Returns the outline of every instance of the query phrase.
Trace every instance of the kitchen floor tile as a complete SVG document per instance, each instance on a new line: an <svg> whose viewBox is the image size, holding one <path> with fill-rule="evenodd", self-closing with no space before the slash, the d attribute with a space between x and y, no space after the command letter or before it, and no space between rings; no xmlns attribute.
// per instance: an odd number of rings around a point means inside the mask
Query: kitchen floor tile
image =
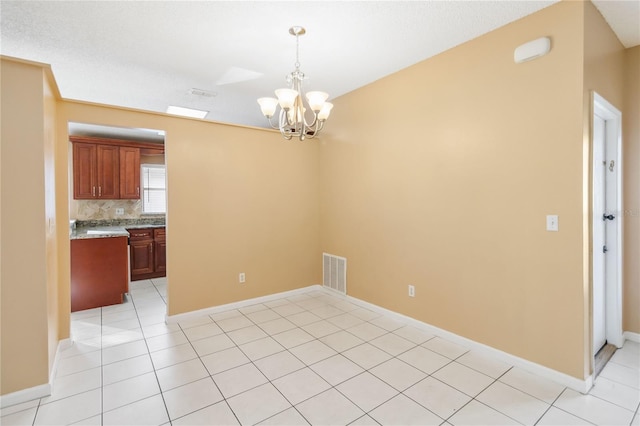
<svg viewBox="0 0 640 426"><path fill-rule="evenodd" d="M283 346L288 349L295 347L315 339L315 338L300 328L296 328L271 336Z"/></svg>
<svg viewBox="0 0 640 426"><path fill-rule="evenodd" d="M10 414L3 414L0 418L0 424L4 426L16 426L33 425L35 419L37 408L36 407L25 410L18 411Z"/></svg>
<svg viewBox="0 0 640 426"><path fill-rule="evenodd" d="M85 353L62 359L58 362L57 373L57 377L59 377L84 371L100 367L102 359L102 355L100 351L95 351L93 352Z"/></svg>
<svg viewBox="0 0 640 426"><path fill-rule="evenodd" d="M176 364L193 359L198 357L196 353L190 344L186 344L173 347L150 353L155 369L161 369Z"/></svg>
<svg viewBox="0 0 640 426"><path fill-rule="evenodd" d="M294 408L290 408L265 420L257 424L260 425L287 426L293 426L308 425L308 423L300 413Z"/></svg>
<svg viewBox="0 0 640 426"><path fill-rule="evenodd" d="M390 385L399 391L403 391L425 378L427 376L423 372L396 358L393 358L371 369L370 372Z"/></svg>
<svg viewBox="0 0 640 426"><path fill-rule="evenodd" d="M496 379L500 377L512 367L511 365L501 362L486 354L475 351L470 351L459 357L456 361L473 369Z"/></svg>
<svg viewBox="0 0 640 426"><path fill-rule="evenodd" d="M382 328L367 322L363 322L353 327L347 329L348 332L355 335L360 338L364 340L369 340L374 339L388 333L388 331Z"/></svg>
<svg viewBox="0 0 640 426"><path fill-rule="evenodd" d="M422 330L412 326L404 326L393 331L393 333L410 341L418 345L426 342L434 337L434 335Z"/></svg>
<svg viewBox="0 0 640 426"><path fill-rule="evenodd" d="M339 354L319 362L309 367L330 384L334 386L351 378L363 372L363 369L342 355Z"/></svg>
<svg viewBox="0 0 640 426"><path fill-rule="evenodd" d="M265 338L259 339L242 345L239 347L242 351L250 360L254 361L285 350L285 348L283 347L271 337L267 337Z"/></svg>
<svg viewBox="0 0 640 426"><path fill-rule="evenodd" d="M439 417L425 408L403 395L399 394L390 400L375 409L368 414L381 425L441 425L443 420Z"/></svg>
<svg viewBox="0 0 640 426"><path fill-rule="evenodd" d="M266 337L268 335L261 329L255 325L251 325L251 326L234 330L227 332L228 337L232 339L236 345L240 345Z"/></svg>
<svg viewBox="0 0 640 426"><path fill-rule="evenodd" d="M535 426L561 426L586 425L584 426L592 425L592 423L568 413L555 407L551 407L542 417Z"/></svg>
<svg viewBox="0 0 640 426"><path fill-rule="evenodd" d="M435 352L420 346L418 346L399 355L398 358L427 374L431 374L451 362L452 360Z"/></svg>
<svg viewBox="0 0 640 426"><path fill-rule="evenodd" d="M351 328L358 325L363 323L364 321L361 319L348 313L343 313L343 314L329 318L328 317L327 321L340 328L345 329Z"/></svg>
<svg viewBox="0 0 640 426"><path fill-rule="evenodd" d="M163 334L154 337L150 337L146 339L147 345L150 352L154 352L160 350L184 344L188 342L187 338L182 331L170 332L172 333Z"/></svg>
<svg viewBox="0 0 640 426"><path fill-rule="evenodd" d="M163 395L170 419L173 420L194 412L223 400L223 397L211 378L207 377L198 381L164 392Z"/></svg>
<svg viewBox="0 0 640 426"><path fill-rule="evenodd" d="M184 333L189 340L190 341L194 341L213 336L218 335L223 333L222 329L216 324L212 322L212 323L205 324L189 328L184 330Z"/></svg>
<svg viewBox="0 0 640 426"><path fill-rule="evenodd" d="M455 359L467 352L468 352L468 348L465 347L436 336L421 345L422 346L435 352L446 357L451 359Z"/></svg>
<svg viewBox="0 0 640 426"><path fill-rule="evenodd" d="M383 351L368 343L364 343L343 352L342 354L366 370L367 370L390 359L391 355Z"/></svg>
<svg viewBox="0 0 640 426"><path fill-rule="evenodd" d="M341 329L325 320L321 320L313 323L302 326L301 328L316 338L320 338L336 332L340 331Z"/></svg>
<svg viewBox="0 0 640 426"><path fill-rule="evenodd" d="M212 376L214 381L226 399L268 382L267 378L260 371L256 366L250 363Z"/></svg>
<svg viewBox="0 0 640 426"><path fill-rule="evenodd" d="M364 343L364 341L350 333L343 330L326 336L319 339L321 341L332 348L338 352L342 352L358 345Z"/></svg>
<svg viewBox="0 0 640 426"><path fill-rule="evenodd" d="M620 424L640 426L640 343L627 341L603 370L589 394L583 395L561 385L502 362L490 354L468 348L399 321L398 317L366 309L340 296L318 290L194 318L178 323L165 324L167 280L131 282L132 295L123 304L73 313L71 323L73 344L58 353L58 371L52 386L54 395L0 409L1 424L79 424L84 426L108 424L238 424L238 416L244 423L365 425L386 424L439 424L450 426L461 424L534 424ZM234 405L235 414L223 396L223 392Z"/></svg>
<svg viewBox="0 0 640 426"><path fill-rule="evenodd" d="M310 365L334 355L336 355L336 351L318 340L313 340L290 349L290 352L307 365Z"/></svg>
<svg viewBox="0 0 640 426"><path fill-rule="evenodd" d="M236 417L228 405L226 401L222 401L201 409L172 421L172 426L205 426L214 425L218 426L239 425Z"/></svg>
<svg viewBox="0 0 640 426"><path fill-rule="evenodd" d="M291 302L287 302L286 304L282 304L276 307L271 309L282 316L287 317L305 311L304 309Z"/></svg>
<svg viewBox="0 0 640 426"><path fill-rule="evenodd" d="M100 366L92 369L86 370L80 372L59 377L55 381L55 385L52 389L52 393L49 397L42 398L41 403L44 404L91 390L101 388L102 384L102 374Z"/></svg>
<svg viewBox="0 0 640 426"><path fill-rule="evenodd" d="M207 370L200 359L194 359L192 360L177 364L161 369L156 370L157 379L163 392L173 388L181 386L201 379L210 376Z"/></svg>
<svg viewBox="0 0 640 426"><path fill-rule="evenodd" d="M404 394L445 420L468 403L472 398L432 377L428 377L406 390Z"/></svg>
<svg viewBox="0 0 640 426"><path fill-rule="evenodd" d="M303 401L323 392L331 387L328 383L309 368L304 368L272 381L273 385L284 395L291 404L295 405Z"/></svg>
<svg viewBox="0 0 640 426"><path fill-rule="evenodd" d="M594 385L589 394L618 405L622 407L635 412L640 404L640 390L632 387L621 384L600 376L596 380Z"/></svg>
<svg viewBox="0 0 640 426"><path fill-rule="evenodd" d="M240 394L228 399L227 402L239 420L241 424L248 425L253 425L287 409L291 408L291 404L276 390L272 384L268 383L256 388ZM256 404L255 401L260 401L260 404Z"/></svg>
<svg viewBox="0 0 640 426"><path fill-rule="evenodd" d="M401 322L386 316L381 316L369 321L370 323L384 329L389 332L391 332L401 328L405 326L405 324Z"/></svg>
<svg viewBox="0 0 640 426"><path fill-rule="evenodd" d="M298 410L311 425L346 425L362 416L365 413L335 389L330 389L295 406Z"/></svg>
<svg viewBox="0 0 640 426"><path fill-rule="evenodd" d="M35 420L34 425L56 425L69 424L83 420L92 417L101 413L102 408L101 393L100 388L90 391L52 402L48 404L43 404L38 408Z"/></svg>
<svg viewBox="0 0 640 426"><path fill-rule="evenodd" d="M640 389L640 370L635 369L619 364L609 362L602 371L599 377L605 377L613 381L638 389Z"/></svg>
<svg viewBox="0 0 640 426"><path fill-rule="evenodd" d="M415 344L405 339L393 334L389 333L377 338L370 341L371 344L394 356L396 356L416 346Z"/></svg>
<svg viewBox="0 0 640 426"><path fill-rule="evenodd" d="M259 311L245 314L250 320L257 324L259 324L281 318L281 316L274 311L265 307L266 309Z"/></svg>
<svg viewBox="0 0 640 426"><path fill-rule="evenodd" d="M479 426L500 425L520 425L517 421L481 403L474 400L467 404L450 418L447 421L453 425L475 425Z"/></svg>
<svg viewBox="0 0 640 426"><path fill-rule="evenodd" d="M236 346L231 348L227 349L202 357L202 361L209 372L212 375L231 369L250 362L250 361Z"/></svg>
<svg viewBox="0 0 640 426"><path fill-rule="evenodd" d="M496 380L454 361L453 361L432 374L434 377L445 383L470 396L474 397L484 390Z"/></svg>
<svg viewBox="0 0 640 426"><path fill-rule="evenodd" d="M297 326L284 318L279 318L273 320L264 322L259 325L260 328L265 331L268 335L272 335L280 333L297 327Z"/></svg>
<svg viewBox="0 0 640 426"><path fill-rule="evenodd" d="M203 356L226 349L236 346L234 342L225 334L221 334L219 335L210 337L199 340L191 343L196 352L199 356Z"/></svg>
<svg viewBox="0 0 640 426"><path fill-rule="evenodd" d="M500 382L495 382L476 397L476 400L514 419L523 424L532 425L536 423L548 409L549 405L527 394Z"/></svg>
<svg viewBox="0 0 640 426"><path fill-rule="evenodd" d="M564 386L558 384L552 381L525 371L519 368L515 367L500 377L499 381L509 385L541 400L551 405L564 390Z"/></svg>
<svg viewBox="0 0 640 426"><path fill-rule="evenodd" d="M269 380L274 380L287 374L305 367L303 363L296 358L288 351L283 351L256 361L255 364Z"/></svg>
<svg viewBox="0 0 640 426"><path fill-rule="evenodd" d="M136 357L130 358L105 365L102 366L102 374L103 384L106 385L110 384L154 371L150 356L147 353Z"/></svg>
<svg viewBox="0 0 640 426"><path fill-rule="evenodd" d="M591 395L584 395L570 389L565 389L558 399L554 403L553 405L569 413L595 424L604 425L616 425L629 424L633 418L634 412Z"/></svg>
<svg viewBox="0 0 640 426"><path fill-rule="evenodd" d="M104 386L102 390L102 397L103 403L101 408L105 411L109 411L122 406L161 393L159 388L155 373L147 373L142 375Z"/></svg>
<svg viewBox="0 0 640 426"><path fill-rule="evenodd" d="M302 311L302 312L294 314L287 316L287 320L299 327L313 323L323 319L307 311Z"/></svg>
<svg viewBox="0 0 640 426"><path fill-rule="evenodd" d="M367 371L362 373L336 386L336 389L365 412L372 410L397 395L399 392Z"/></svg>
<svg viewBox="0 0 640 426"><path fill-rule="evenodd" d="M163 399L161 395L156 395L151 397L132 403L110 411L106 411L103 415L103 425L159 425L169 422L169 417Z"/></svg>
<svg viewBox="0 0 640 426"><path fill-rule="evenodd" d="M102 364L104 365L130 358L137 357L148 353L146 342L144 340L140 340L110 347L102 350Z"/></svg>
<svg viewBox="0 0 640 426"><path fill-rule="evenodd" d="M252 326L255 324L253 322L243 315L237 316L216 321L217 325L223 330L228 333L229 332Z"/></svg>

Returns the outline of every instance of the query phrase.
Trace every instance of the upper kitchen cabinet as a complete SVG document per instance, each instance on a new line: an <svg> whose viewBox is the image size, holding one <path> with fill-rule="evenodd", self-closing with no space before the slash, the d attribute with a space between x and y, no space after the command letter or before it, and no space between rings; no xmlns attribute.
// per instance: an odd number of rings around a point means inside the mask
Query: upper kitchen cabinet
<svg viewBox="0 0 640 426"><path fill-rule="evenodd" d="M140 149L131 147L119 147L120 175L120 190L119 194L121 199L140 199Z"/></svg>
<svg viewBox="0 0 640 426"><path fill-rule="evenodd" d="M132 141L81 136L70 136L70 140L73 144L73 165L74 199L140 199L140 187L141 183L140 168L141 153L164 154L164 147L158 144Z"/></svg>
<svg viewBox="0 0 640 426"><path fill-rule="evenodd" d="M80 143L74 143L74 157L73 161L74 165L74 198L79 199L115 199L119 198L120 188L119 149L117 146Z"/></svg>

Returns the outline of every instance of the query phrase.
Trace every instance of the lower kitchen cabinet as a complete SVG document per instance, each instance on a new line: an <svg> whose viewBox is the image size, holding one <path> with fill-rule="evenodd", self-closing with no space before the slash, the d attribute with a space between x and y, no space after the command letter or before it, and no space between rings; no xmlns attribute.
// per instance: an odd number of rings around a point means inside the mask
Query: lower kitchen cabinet
<svg viewBox="0 0 640 426"><path fill-rule="evenodd" d="M130 236L130 258L131 280L132 281L166 276L166 247L165 228L144 228L142 229L128 229Z"/></svg>
<svg viewBox="0 0 640 426"><path fill-rule="evenodd" d="M128 281L127 236L120 237L98 238L79 239L71 240L71 312L122 303L124 294L128 292Z"/></svg>

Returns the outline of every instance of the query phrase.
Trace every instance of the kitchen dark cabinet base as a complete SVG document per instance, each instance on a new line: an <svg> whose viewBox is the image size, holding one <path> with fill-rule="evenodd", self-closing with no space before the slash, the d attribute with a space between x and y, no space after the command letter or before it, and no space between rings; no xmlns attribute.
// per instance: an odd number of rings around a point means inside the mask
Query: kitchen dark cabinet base
<svg viewBox="0 0 640 426"><path fill-rule="evenodd" d="M166 250L165 227L161 228L127 229L130 234L130 255L131 281L135 281L166 276Z"/></svg>
<svg viewBox="0 0 640 426"><path fill-rule="evenodd" d="M124 294L128 292L128 260L127 237L111 237L107 238L95 238L71 240L71 312L122 303Z"/></svg>

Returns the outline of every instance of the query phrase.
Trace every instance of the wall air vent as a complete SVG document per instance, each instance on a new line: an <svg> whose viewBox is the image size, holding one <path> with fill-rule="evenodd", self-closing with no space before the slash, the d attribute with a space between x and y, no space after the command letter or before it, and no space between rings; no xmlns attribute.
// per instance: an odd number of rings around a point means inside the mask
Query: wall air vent
<svg viewBox="0 0 640 426"><path fill-rule="evenodd" d="M347 260L346 258L324 253L323 254L323 287L339 292L342 294L346 295L346 278Z"/></svg>

